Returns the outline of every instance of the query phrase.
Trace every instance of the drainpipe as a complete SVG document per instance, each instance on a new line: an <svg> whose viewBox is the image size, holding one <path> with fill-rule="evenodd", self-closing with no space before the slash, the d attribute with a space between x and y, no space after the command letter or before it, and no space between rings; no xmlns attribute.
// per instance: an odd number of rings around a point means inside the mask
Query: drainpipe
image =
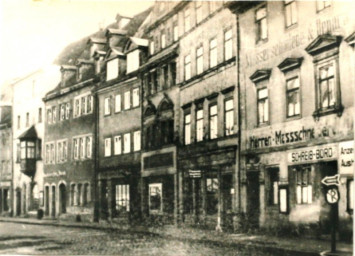
<svg viewBox="0 0 355 256"><path fill-rule="evenodd" d="M97 89L97 85L99 85L99 81L95 86L94 91L94 122L94 173L94 177L93 181L94 185L93 187L94 193L94 212L93 221L95 222L99 222L99 209L100 205L99 198L100 198L98 194L101 191L97 188L98 184L98 166L99 166L98 162L99 146L98 148L99 140L99 103Z"/></svg>

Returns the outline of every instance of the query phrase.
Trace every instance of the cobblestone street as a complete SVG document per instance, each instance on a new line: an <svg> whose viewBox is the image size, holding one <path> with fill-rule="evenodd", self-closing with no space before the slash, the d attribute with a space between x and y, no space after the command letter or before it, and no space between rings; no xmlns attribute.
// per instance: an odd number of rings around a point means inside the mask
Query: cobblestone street
<svg viewBox="0 0 355 256"><path fill-rule="evenodd" d="M264 252L251 251L251 248L246 251L239 251L234 247L220 247L216 245L206 243L173 238L164 238L154 234L137 233L126 231L104 231L92 229L82 228L56 227L52 226L32 225L12 223L0 223L0 254L32 254L55 255L73 255L84 254L97 255L101 254L112 255L271 255Z"/></svg>

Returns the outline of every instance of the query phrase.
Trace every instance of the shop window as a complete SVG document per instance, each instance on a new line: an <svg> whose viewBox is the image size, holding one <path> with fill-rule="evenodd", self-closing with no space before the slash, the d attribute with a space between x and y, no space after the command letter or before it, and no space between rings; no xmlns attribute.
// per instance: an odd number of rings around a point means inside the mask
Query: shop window
<svg viewBox="0 0 355 256"><path fill-rule="evenodd" d="M140 102L138 101L140 101L139 97L140 99L139 94L139 88L135 88L134 90L133 88L132 95L133 93L132 106L134 107L138 107Z"/></svg>
<svg viewBox="0 0 355 256"><path fill-rule="evenodd" d="M117 78L118 76L119 71L118 58L116 58L107 62L106 77L106 81L108 81Z"/></svg>
<svg viewBox="0 0 355 256"><path fill-rule="evenodd" d="M191 143L191 114L189 113L185 113L184 118L184 135L185 141L184 139L185 145L187 145Z"/></svg>
<svg viewBox="0 0 355 256"><path fill-rule="evenodd" d="M197 74L201 74L203 71L203 46L201 46L197 48L196 53L196 70Z"/></svg>
<svg viewBox="0 0 355 256"><path fill-rule="evenodd" d="M331 1L327 0L318 0L316 1L317 7L317 11L320 11L326 8L331 6Z"/></svg>
<svg viewBox="0 0 355 256"><path fill-rule="evenodd" d="M211 68L217 65L217 39L215 38L211 40L210 39L209 46L209 59L210 57L209 61L210 67Z"/></svg>
<svg viewBox="0 0 355 256"><path fill-rule="evenodd" d="M262 88L257 91L257 102L258 120L258 124L264 124L268 122L269 120L269 113L268 94L268 89L266 88Z"/></svg>
<svg viewBox="0 0 355 256"><path fill-rule="evenodd" d="M126 184L115 185L115 199L116 205L115 207L118 212L129 212L130 210L130 199L129 186L130 185Z"/></svg>
<svg viewBox="0 0 355 256"><path fill-rule="evenodd" d="M203 110L201 105L200 107L196 112L196 141L198 142L203 140Z"/></svg>
<svg viewBox="0 0 355 256"><path fill-rule="evenodd" d="M42 108L39 108L38 111L38 123L42 123Z"/></svg>
<svg viewBox="0 0 355 256"><path fill-rule="evenodd" d="M124 133L124 153L130 153L131 149L131 135L130 133L126 133L125 135Z"/></svg>
<svg viewBox="0 0 355 256"><path fill-rule="evenodd" d="M105 139L105 143L104 156L106 157L111 156L111 138L107 138Z"/></svg>
<svg viewBox="0 0 355 256"><path fill-rule="evenodd" d="M197 24L201 22L202 20L203 15L202 8L202 1L196 1L195 4L196 20L196 22Z"/></svg>
<svg viewBox="0 0 355 256"><path fill-rule="evenodd" d="M185 32L189 31L191 27L190 18L190 10L188 9L186 9L184 13L184 30Z"/></svg>
<svg viewBox="0 0 355 256"><path fill-rule="evenodd" d="M295 0L286 0L285 3L285 13L286 23L286 27L289 27L297 23L297 4Z"/></svg>
<svg viewBox="0 0 355 256"><path fill-rule="evenodd" d="M351 214L353 214L354 198L354 181L353 179L349 179L347 182L347 211Z"/></svg>
<svg viewBox="0 0 355 256"><path fill-rule="evenodd" d="M134 150L135 152L140 150L141 148L141 132L139 131L135 131L134 134Z"/></svg>
<svg viewBox="0 0 355 256"><path fill-rule="evenodd" d="M190 55L186 55L188 56L185 56L184 61L184 65L185 77L185 81L190 79L191 77L191 59Z"/></svg>
<svg viewBox="0 0 355 256"><path fill-rule="evenodd" d="M304 168L298 168L296 171L296 198L297 204L311 204L313 196L312 195L312 184L311 167L308 167Z"/></svg>
<svg viewBox="0 0 355 256"><path fill-rule="evenodd" d="M234 132L234 104L233 99L229 99L225 101L225 135L228 136L233 134Z"/></svg>
<svg viewBox="0 0 355 256"><path fill-rule="evenodd" d="M209 214L213 214L217 213L218 199L218 194L219 182L217 178L207 178L206 180L206 184L207 202L207 213Z"/></svg>
<svg viewBox="0 0 355 256"><path fill-rule="evenodd" d="M122 153L122 140L121 135L117 135L119 136L115 136L114 139L114 154L117 155L123 154Z"/></svg>
<svg viewBox="0 0 355 256"><path fill-rule="evenodd" d="M120 112L121 110L121 95L119 94L115 96L115 113Z"/></svg>
<svg viewBox="0 0 355 256"><path fill-rule="evenodd" d="M300 113L300 88L299 77L295 77L288 79L286 82L286 90L287 110L287 117L291 117L298 116Z"/></svg>
<svg viewBox="0 0 355 256"><path fill-rule="evenodd" d="M105 98L104 103L104 115L110 115L111 113L111 99L112 98L109 97Z"/></svg>
<svg viewBox="0 0 355 256"><path fill-rule="evenodd" d="M230 30L225 31L224 36L224 59L227 60L228 60L233 57L233 50L232 33L232 29L228 29Z"/></svg>
<svg viewBox="0 0 355 256"><path fill-rule="evenodd" d="M209 107L209 123L210 139L216 139L218 135L218 123L217 108L217 104L214 104Z"/></svg>
<svg viewBox="0 0 355 256"><path fill-rule="evenodd" d="M266 6L259 8L256 12L256 17L257 35L257 41L266 40L268 36L267 17L267 11Z"/></svg>
<svg viewBox="0 0 355 256"><path fill-rule="evenodd" d="M162 213L163 209L163 205L162 188L162 183L152 183L154 184L149 184L149 212L152 213Z"/></svg>
<svg viewBox="0 0 355 256"><path fill-rule="evenodd" d="M176 13L173 17L173 38L174 42L178 40L179 35L178 26L178 17Z"/></svg>
<svg viewBox="0 0 355 256"><path fill-rule="evenodd" d="M278 196L279 182L279 169L277 168L272 168L267 170L268 171L269 183L268 204L271 205L277 205L279 200Z"/></svg>

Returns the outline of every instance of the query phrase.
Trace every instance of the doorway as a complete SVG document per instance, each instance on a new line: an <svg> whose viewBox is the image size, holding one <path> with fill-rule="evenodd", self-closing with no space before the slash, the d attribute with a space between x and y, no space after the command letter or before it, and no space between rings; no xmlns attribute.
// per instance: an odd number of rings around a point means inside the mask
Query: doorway
<svg viewBox="0 0 355 256"><path fill-rule="evenodd" d="M248 227L253 228L258 228L259 226L260 203L260 196L259 189L260 191L259 182L259 172L253 171L255 172L251 172L247 173L247 221L250 226Z"/></svg>
<svg viewBox="0 0 355 256"><path fill-rule="evenodd" d="M49 194L49 188L47 185L45 188L45 215L48 216L49 216L49 199L50 201Z"/></svg>
<svg viewBox="0 0 355 256"><path fill-rule="evenodd" d="M16 191L16 216L20 216L21 212L21 198L22 198L21 194L21 190L18 188Z"/></svg>
<svg viewBox="0 0 355 256"><path fill-rule="evenodd" d="M64 184L61 184L59 187L59 202L60 204L59 213L66 213L66 188Z"/></svg>
<svg viewBox="0 0 355 256"><path fill-rule="evenodd" d="M56 190L55 186L52 186L52 202L51 206L52 210L52 217L55 217L56 215L55 199L56 193L55 194Z"/></svg>

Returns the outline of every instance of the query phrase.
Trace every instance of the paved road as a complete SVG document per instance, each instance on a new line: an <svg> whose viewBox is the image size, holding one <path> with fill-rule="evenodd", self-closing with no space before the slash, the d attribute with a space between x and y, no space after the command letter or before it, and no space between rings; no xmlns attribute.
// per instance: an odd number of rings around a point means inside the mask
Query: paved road
<svg viewBox="0 0 355 256"><path fill-rule="evenodd" d="M157 255L161 256L166 255L235 255L269 255L262 252L250 251L238 251L236 248L214 245L200 241L196 241L162 237L152 234L147 234L128 232L123 232L82 228L57 227L53 226L20 224L16 223L6 223L0 223L0 255L7 254L33 254L56 255L88 255L100 255L104 254L109 255Z"/></svg>

